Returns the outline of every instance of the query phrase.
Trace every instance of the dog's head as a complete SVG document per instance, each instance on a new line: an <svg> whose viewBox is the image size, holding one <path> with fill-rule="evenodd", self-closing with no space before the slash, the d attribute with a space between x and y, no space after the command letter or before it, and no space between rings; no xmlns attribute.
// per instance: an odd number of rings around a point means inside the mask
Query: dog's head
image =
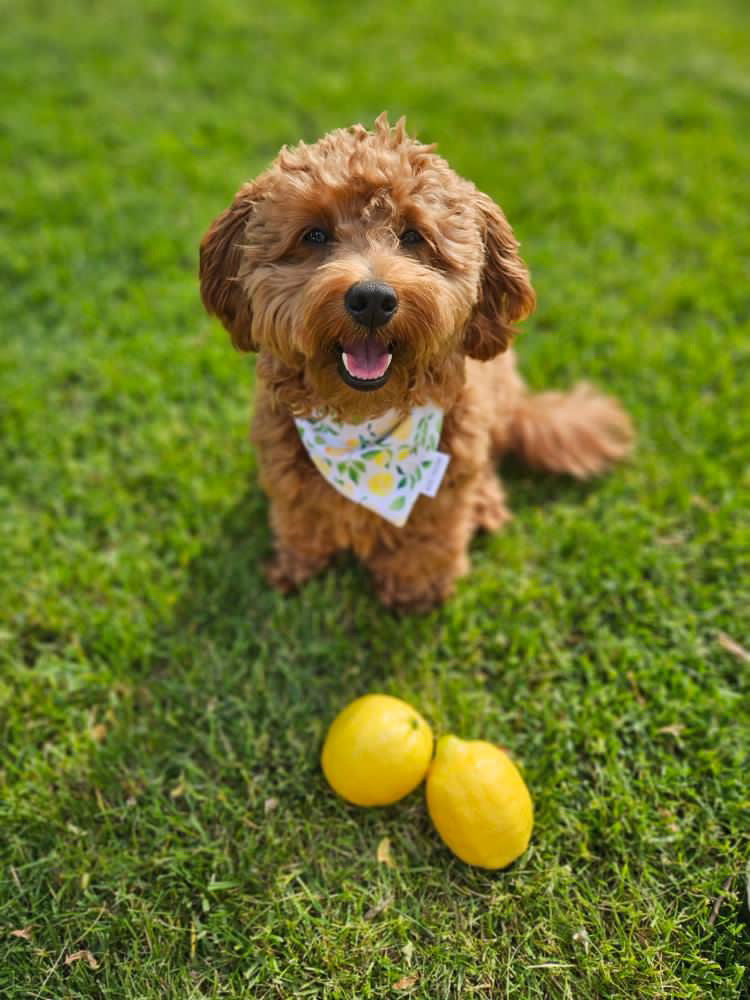
<svg viewBox="0 0 750 1000"><path fill-rule="evenodd" d="M487 361L508 347L514 322L531 312L535 297L512 231L498 205L457 174L433 150L406 135L403 120L392 128L382 114L371 133L360 125L332 132L314 144L283 149L268 171L241 188L230 207L217 218L201 242L200 264L201 290L205 307L220 318L240 350L260 349L269 372L286 384L295 384L294 407L298 412L328 410L347 420L361 420L393 407L401 408L441 397L461 376L465 355Z"/></svg>

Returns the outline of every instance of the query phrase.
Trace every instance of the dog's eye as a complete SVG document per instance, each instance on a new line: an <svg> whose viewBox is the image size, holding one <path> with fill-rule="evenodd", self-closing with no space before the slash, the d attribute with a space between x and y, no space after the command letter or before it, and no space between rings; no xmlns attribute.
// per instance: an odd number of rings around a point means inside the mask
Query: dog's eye
<svg viewBox="0 0 750 1000"><path fill-rule="evenodd" d="M422 236L416 229L407 229L400 235L400 241L402 245L413 245L424 241Z"/></svg>
<svg viewBox="0 0 750 1000"><path fill-rule="evenodd" d="M328 243L331 240L329 234L323 229L315 226L306 232L303 237L303 242L321 245Z"/></svg>

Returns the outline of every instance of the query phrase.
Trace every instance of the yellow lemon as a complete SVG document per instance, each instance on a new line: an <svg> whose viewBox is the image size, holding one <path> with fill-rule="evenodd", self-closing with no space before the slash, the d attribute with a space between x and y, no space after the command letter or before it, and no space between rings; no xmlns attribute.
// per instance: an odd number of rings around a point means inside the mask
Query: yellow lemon
<svg viewBox="0 0 750 1000"><path fill-rule="evenodd" d="M428 812L441 838L460 859L470 864L490 869L504 868L523 854L528 845L533 825L533 806L526 784L509 756L493 744L479 740L465 741L448 734L438 740L435 758L429 770L426 789Z"/></svg>
<svg viewBox="0 0 750 1000"><path fill-rule="evenodd" d="M387 461L388 457L388 453L384 450L380 450L373 456L373 460L377 465L383 466Z"/></svg>
<svg viewBox="0 0 750 1000"><path fill-rule="evenodd" d="M395 478L391 472L380 472L372 475L368 482L369 488L377 495L386 495L392 491L395 485Z"/></svg>
<svg viewBox="0 0 750 1000"><path fill-rule="evenodd" d="M426 774L432 753L433 741L432 731L423 717L404 701L384 694L368 694L352 702L336 717L327 734L322 751L321 762L325 776L334 791L351 803L364 806L386 805L396 802L417 787Z"/></svg>

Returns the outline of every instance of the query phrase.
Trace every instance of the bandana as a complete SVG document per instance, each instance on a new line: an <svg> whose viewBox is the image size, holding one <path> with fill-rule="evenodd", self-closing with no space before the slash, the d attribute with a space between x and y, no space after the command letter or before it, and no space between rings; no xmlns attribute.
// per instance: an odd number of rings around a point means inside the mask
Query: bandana
<svg viewBox="0 0 750 1000"><path fill-rule="evenodd" d="M431 404L415 408L403 419L392 409L379 417L361 424L343 424L328 418L294 419L302 441L313 462L324 477L336 490L351 500L364 506L399 527L405 524L419 495L435 496L451 457L437 450L443 419L443 409Z"/></svg>

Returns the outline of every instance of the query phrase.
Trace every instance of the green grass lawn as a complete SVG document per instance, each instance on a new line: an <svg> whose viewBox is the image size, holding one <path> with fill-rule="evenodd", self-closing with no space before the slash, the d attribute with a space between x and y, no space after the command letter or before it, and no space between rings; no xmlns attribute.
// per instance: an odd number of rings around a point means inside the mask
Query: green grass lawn
<svg viewBox="0 0 750 1000"><path fill-rule="evenodd" d="M98 4L6 3L0 35L0 331L0 996L9 1000L261 998L705 998L733 1000L747 991L750 963L750 663L721 636L750 647L750 281L750 16L742 2L554 2L274 3ZM473 544L473 571L446 607L425 617L395 619L375 603L366 574L348 559L288 600L266 590L259 569L270 548L266 509L246 432L254 366L202 312L197 293L197 241L240 184L264 166L280 146L381 112L407 115L411 127L506 208L532 271L540 303L518 344L532 386L566 385L585 375L619 396L632 413L641 439L632 462L588 486L504 469L515 520L500 534ZM452 858L429 825L421 790L391 809L357 810L332 796L317 765L325 727L347 701L372 689L408 698L443 732L488 739L512 748L534 796L537 823L530 851L506 873L475 871ZM381 838L390 837L394 868L375 859Z"/></svg>

